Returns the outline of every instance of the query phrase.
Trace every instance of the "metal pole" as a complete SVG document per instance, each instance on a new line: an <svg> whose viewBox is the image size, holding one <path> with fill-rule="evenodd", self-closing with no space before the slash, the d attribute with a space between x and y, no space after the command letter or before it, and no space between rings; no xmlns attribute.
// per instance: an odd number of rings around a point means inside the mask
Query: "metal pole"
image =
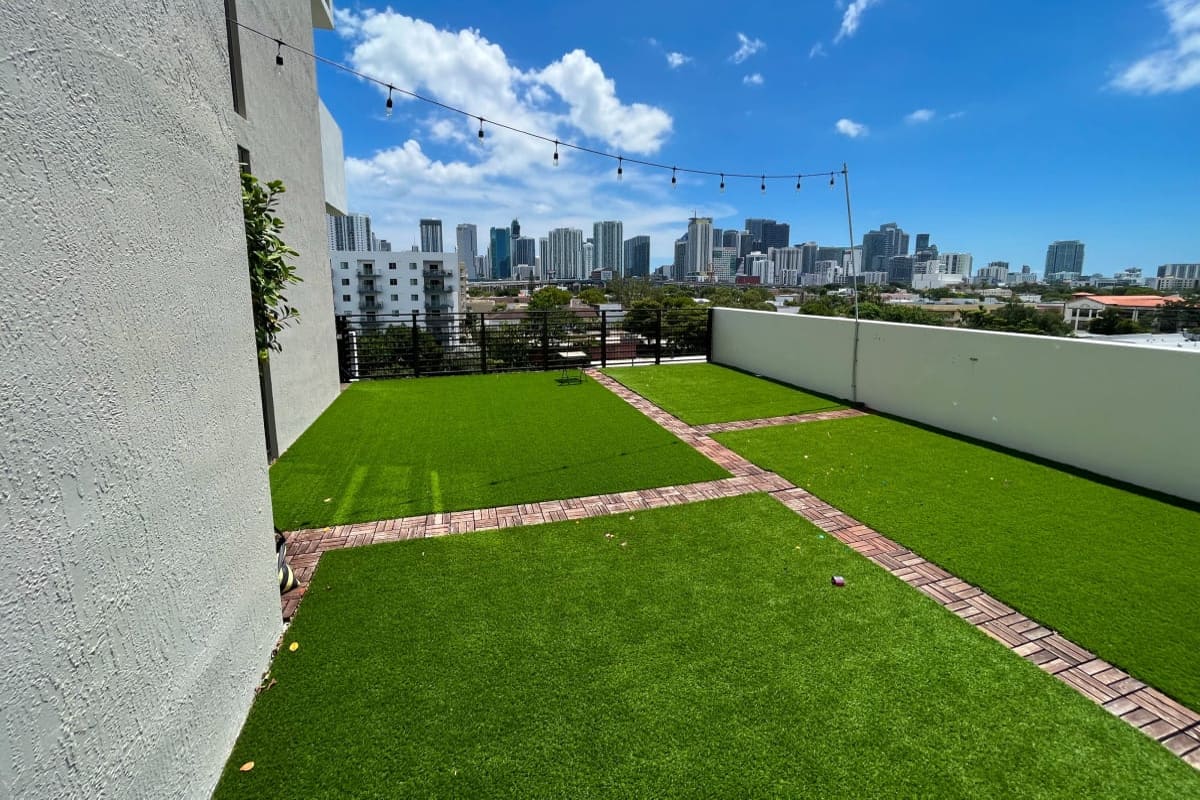
<svg viewBox="0 0 1200 800"><path fill-rule="evenodd" d="M859 268L855 265L854 252L854 240L849 175L847 165L844 161L842 172L845 192L849 238L850 265L853 270L854 312L854 324L851 387L851 403L857 403L857 384L858 356L860 333L859 302Z"/></svg>

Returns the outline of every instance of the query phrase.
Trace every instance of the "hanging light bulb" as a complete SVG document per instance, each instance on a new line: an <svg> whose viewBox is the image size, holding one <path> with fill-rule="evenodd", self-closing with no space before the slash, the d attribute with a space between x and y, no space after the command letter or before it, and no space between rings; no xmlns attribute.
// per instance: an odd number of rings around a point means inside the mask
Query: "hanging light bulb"
<svg viewBox="0 0 1200 800"><path fill-rule="evenodd" d="M834 173L830 173L830 180L829 185L831 189L835 187L835 177Z"/></svg>
<svg viewBox="0 0 1200 800"><path fill-rule="evenodd" d="M485 118L479 117L479 129L477 135L480 140L484 140L485 135L483 127L484 119Z"/></svg>
<svg viewBox="0 0 1200 800"><path fill-rule="evenodd" d="M799 175L797 177L796 190L799 191L801 190L801 181L802 177L803 176Z"/></svg>
<svg viewBox="0 0 1200 800"><path fill-rule="evenodd" d="M282 73L284 61L282 54L282 41L277 38L277 52L275 58L275 71L277 75L281 75Z"/></svg>
<svg viewBox="0 0 1200 800"><path fill-rule="evenodd" d="M766 194L765 176L764 174L760 179L760 192L763 194Z"/></svg>
<svg viewBox="0 0 1200 800"><path fill-rule="evenodd" d="M391 119L393 111L393 99L392 95L394 86L388 85L389 93L386 102L385 118Z"/></svg>
<svg viewBox="0 0 1200 800"><path fill-rule="evenodd" d="M555 150L553 156L553 166L558 167L560 162L558 149L559 143L557 139L554 142L555 146Z"/></svg>
<svg viewBox="0 0 1200 800"><path fill-rule="evenodd" d="M725 177L723 173L721 173L720 192L723 193L725 192Z"/></svg>
<svg viewBox="0 0 1200 800"><path fill-rule="evenodd" d="M623 178L623 157L618 156L617 180L622 182Z"/></svg>
<svg viewBox="0 0 1200 800"><path fill-rule="evenodd" d="M676 167L672 167L672 176L671 180L672 188L676 188L677 182L676 173L677 169Z"/></svg>

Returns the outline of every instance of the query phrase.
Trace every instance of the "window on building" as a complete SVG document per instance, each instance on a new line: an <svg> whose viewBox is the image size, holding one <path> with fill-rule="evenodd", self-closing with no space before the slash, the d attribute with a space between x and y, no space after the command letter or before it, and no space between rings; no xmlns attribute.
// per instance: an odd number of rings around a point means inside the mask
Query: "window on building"
<svg viewBox="0 0 1200 800"><path fill-rule="evenodd" d="M393 310L392 312L392 316L397 317L401 316L400 315L400 311L398 310Z"/></svg>
<svg viewBox="0 0 1200 800"><path fill-rule="evenodd" d="M395 262L389 262L389 270L396 270L397 268L397 263Z"/></svg>
<svg viewBox="0 0 1200 800"><path fill-rule="evenodd" d="M230 73L234 110L241 116L246 117L245 94L240 49L239 28L237 24L237 17L236 0L224 0L227 34L227 42L230 64Z"/></svg>
<svg viewBox="0 0 1200 800"><path fill-rule="evenodd" d="M394 278L390 279L389 283L392 287L398 285L398 279Z"/></svg>
<svg viewBox="0 0 1200 800"><path fill-rule="evenodd" d="M418 265L414 262L410 262L410 270L416 270Z"/></svg>
<svg viewBox="0 0 1200 800"><path fill-rule="evenodd" d="M399 295L397 294L392 294L391 296L391 300L394 301L398 301L399 299Z"/></svg>
<svg viewBox="0 0 1200 800"><path fill-rule="evenodd" d="M344 261L340 262L340 268L343 270L347 270L349 266L348 262Z"/></svg>
<svg viewBox="0 0 1200 800"><path fill-rule="evenodd" d="M342 296L342 301L345 302L350 302L351 300L351 295L345 294L343 295Z"/></svg>
<svg viewBox="0 0 1200 800"><path fill-rule="evenodd" d="M412 278L411 280L410 278L410 285L415 286L418 284L418 280L416 278Z"/></svg>
<svg viewBox="0 0 1200 800"><path fill-rule="evenodd" d="M410 297L413 302L414 300L414 302L419 300L419 295L413 293Z"/></svg>
<svg viewBox="0 0 1200 800"><path fill-rule="evenodd" d="M349 286L351 281L347 278L343 278L342 280L341 278L341 285L344 286Z"/></svg>

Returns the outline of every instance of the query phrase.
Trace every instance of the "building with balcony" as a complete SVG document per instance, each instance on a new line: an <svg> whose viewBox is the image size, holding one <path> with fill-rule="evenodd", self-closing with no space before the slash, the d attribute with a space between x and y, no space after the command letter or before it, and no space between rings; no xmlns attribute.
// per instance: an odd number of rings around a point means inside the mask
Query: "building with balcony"
<svg viewBox="0 0 1200 800"><path fill-rule="evenodd" d="M462 311L462 277L456 254L413 251L382 253L370 251L335 251L330 254L334 314L346 318L351 327L366 327L371 325L403 322L415 313L422 317L453 314Z"/></svg>

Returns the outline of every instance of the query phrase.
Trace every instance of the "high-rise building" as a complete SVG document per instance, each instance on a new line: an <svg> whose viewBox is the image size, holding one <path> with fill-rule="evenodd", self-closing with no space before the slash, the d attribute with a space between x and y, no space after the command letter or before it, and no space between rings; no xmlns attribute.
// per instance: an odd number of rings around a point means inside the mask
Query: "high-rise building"
<svg viewBox="0 0 1200 800"><path fill-rule="evenodd" d="M694 217L689 219L685 260L685 274L704 274L709 272L712 259L712 217Z"/></svg>
<svg viewBox="0 0 1200 800"><path fill-rule="evenodd" d="M768 248L775 247L781 248L789 246L790 240L790 226L786 223L780 223L773 219L749 218L746 221L746 229L751 235L753 249L762 252L766 252Z"/></svg>
<svg viewBox="0 0 1200 800"><path fill-rule="evenodd" d="M820 248L816 241L804 242L800 247L802 253L801 270L801 274L810 274L814 272Z"/></svg>
<svg viewBox="0 0 1200 800"><path fill-rule="evenodd" d="M886 269L888 282L894 284L905 286L911 285L914 271L914 257L907 255L893 256L887 259Z"/></svg>
<svg viewBox="0 0 1200 800"><path fill-rule="evenodd" d="M512 262L514 267L523 265L532 267L536 266L536 240L531 237L522 237L512 238Z"/></svg>
<svg viewBox="0 0 1200 800"><path fill-rule="evenodd" d="M421 219L419 223L420 231L421 250L424 252L442 252L442 221L439 219Z"/></svg>
<svg viewBox="0 0 1200 800"><path fill-rule="evenodd" d="M645 235L639 235L626 240L623 245L624 275L628 277L645 277L649 275L650 263L650 237Z"/></svg>
<svg viewBox="0 0 1200 800"><path fill-rule="evenodd" d="M586 279L590 279L592 271L595 267L595 247L593 241L589 240L583 243L582 258L582 273L579 277Z"/></svg>
<svg viewBox="0 0 1200 800"><path fill-rule="evenodd" d="M722 239L721 246L739 248L739 256L744 255L740 251L740 232L733 229L725 229L722 234Z"/></svg>
<svg viewBox="0 0 1200 800"><path fill-rule="evenodd" d="M1084 261L1084 243L1078 240L1055 241L1048 246L1044 272L1048 281L1052 275L1064 273L1082 274Z"/></svg>
<svg viewBox="0 0 1200 800"><path fill-rule="evenodd" d="M1182 263L1178 264L1165 264L1158 267L1156 275L1161 278L1176 278L1188 280L1193 280L1200 279L1200 263Z"/></svg>
<svg viewBox="0 0 1200 800"><path fill-rule="evenodd" d="M714 249L723 246L723 229L717 227L713 227L712 232L712 242Z"/></svg>
<svg viewBox="0 0 1200 800"><path fill-rule="evenodd" d="M369 215L359 214L350 214L343 216L327 214L328 239L330 251L373 251L377 249L378 243L371 231L371 221Z"/></svg>
<svg viewBox="0 0 1200 800"><path fill-rule="evenodd" d="M549 231L547 238L548 252L543 254L542 274L547 279L569 280L580 279L583 275L583 234L581 230L569 228L557 228Z"/></svg>
<svg viewBox="0 0 1200 800"><path fill-rule="evenodd" d="M775 276L771 283L779 282L786 276L803 274L803 268L805 251L804 246L798 247L770 248L767 252L769 260L774 264ZM765 277L763 283L768 283Z"/></svg>
<svg viewBox="0 0 1200 800"><path fill-rule="evenodd" d="M842 264L846 249L845 247L840 247L818 246L815 258L816 261L833 261L838 264Z"/></svg>
<svg viewBox="0 0 1200 800"><path fill-rule="evenodd" d="M456 243L459 262L473 278L481 277L476 271L476 260L478 253L477 228L475 224L463 223L456 226Z"/></svg>
<svg viewBox="0 0 1200 800"><path fill-rule="evenodd" d="M711 255L711 269L714 279L719 282L732 282L735 273L738 256L735 248L722 247L713 248Z"/></svg>
<svg viewBox="0 0 1200 800"><path fill-rule="evenodd" d="M915 245L915 250L917 251L928 250L930 246L930 234L926 233L916 234Z"/></svg>
<svg viewBox="0 0 1200 800"><path fill-rule="evenodd" d="M674 257L672 265L672 269L671 278L677 280L682 279L686 272L687 252L687 238L686 236L675 241L674 246Z"/></svg>
<svg viewBox="0 0 1200 800"><path fill-rule="evenodd" d="M865 271L886 271L888 258L899 255L907 255L909 236L895 223L887 223L880 226L878 230L871 231L864 235L862 246L863 250L863 265Z"/></svg>
<svg viewBox="0 0 1200 800"><path fill-rule="evenodd" d="M593 230L594 257L593 268L601 270L611 270L615 276L623 276L623 223L619 221L603 221L594 223Z"/></svg>
<svg viewBox="0 0 1200 800"><path fill-rule="evenodd" d="M995 286L1008 282L1009 266L1008 262L996 261L992 261L985 267L979 269L974 276L974 283L984 286Z"/></svg>
<svg viewBox="0 0 1200 800"><path fill-rule="evenodd" d="M511 243L511 231L508 227L500 228L492 227L490 231L489 257L490 269L490 278L494 280L508 280L512 274Z"/></svg>
<svg viewBox="0 0 1200 800"><path fill-rule="evenodd" d="M392 252L392 246L390 241L384 239L380 239L376 241L378 250L378 251L385 252Z"/></svg>
<svg viewBox="0 0 1200 800"><path fill-rule="evenodd" d="M538 238L538 250L537 277L545 278L545 271L549 249L548 236Z"/></svg>
<svg viewBox="0 0 1200 800"><path fill-rule="evenodd" d="M970 276L972 272L973 256L968 253L944 253L939 256L944 268L941 271L947 274L961 275L965 278Z"/></svg>
<svg viewBox="0 0 1200 800"><path fill-rule="evenodd" d="M512 221L510 228L512 238L516 238L521 235L520 230L520 224L518 219L514 218Z"/></svg>

